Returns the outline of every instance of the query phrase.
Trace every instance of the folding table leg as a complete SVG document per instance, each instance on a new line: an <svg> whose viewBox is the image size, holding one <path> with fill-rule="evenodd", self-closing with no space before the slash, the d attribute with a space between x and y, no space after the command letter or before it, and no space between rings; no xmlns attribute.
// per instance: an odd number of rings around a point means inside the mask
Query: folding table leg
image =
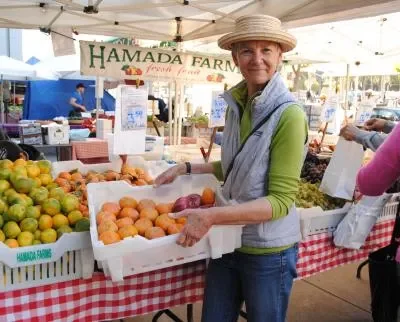
<svg viewBox="0 0 400 322"><path fill-rule="evenodd" d="M185 322L183 321L171 311L169 309L165 309L167 310L164 310L157 312L154 316L152 320L152 322L157 322L160 317L164 314L168 316L172 321L177 322Z"/></svg>
<svg viewBox="0 0 400 322"><path fill-rule="evenodd" d="M187 304L187 322L194 322L193 311L193 304Z"/></svg>
<svg viewBox="0 0 400 322"><path fill-rule="evenodd" d="M361 279L361 271L363 267L367 265L369 261L367 260L369 259L366 260L359 265L357 269L357 273L356 275L357 279Z"/></svg>

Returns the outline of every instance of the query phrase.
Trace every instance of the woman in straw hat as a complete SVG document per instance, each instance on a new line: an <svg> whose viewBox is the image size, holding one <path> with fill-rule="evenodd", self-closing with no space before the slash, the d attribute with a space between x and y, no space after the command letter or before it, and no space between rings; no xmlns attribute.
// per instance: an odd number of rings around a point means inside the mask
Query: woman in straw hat
<svg viewBox="0 0 400 322"><path fill-rule="evenodd" d="M178 240L179 245L190 247L202 238L213 225L243 224L242 247L232 253L210 261L207 274L202 321L213 322L228 322L237 320L241 305L245 302L249 321L284 322L293 280L296 276L297 244L301 238L299 218L296 212L294 202L298 187L307 136L307 121L302 109L289 92L277 70L282 60L282 53L292 50L296 44L295 38L282 29L279 19L262 15L240 17L236 22L235 31L224 36L218 41L219 47L232 51L233 59L245 79L225 93L224 97L229 106L226 117L222 146L222 161L210 164L182 164L171 168L156 179L156 185L171 182L179 175L194 173L213 173L224 183L223 194L227 200L231 200L230 205L206 209L189 209L173 215L174 218L187 217L187 224Z"/></svg>

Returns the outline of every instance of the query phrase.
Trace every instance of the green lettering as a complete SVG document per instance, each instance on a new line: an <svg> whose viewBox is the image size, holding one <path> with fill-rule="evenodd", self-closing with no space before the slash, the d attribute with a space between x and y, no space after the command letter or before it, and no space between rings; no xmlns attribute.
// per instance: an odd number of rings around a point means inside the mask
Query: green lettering
<svg viewBox="0 0 400 322"><path fill-rule="evenodd" d="M110 52L109 56L108 57L107 62L111 62L112 57L116 62L120 62L120 61L116 48L113 48Z"/></svg>
<svg viewBox="0 0 400 322"><path fill-rule="evenodd" d="M211 68L210 65L209 59L207 58L205 58L201 64L200 67L203 67L205 64L207 68Z"/></svg>
<svg viewBox="0 0 400 322"><path fill-rule="evenodd" d="M225 71L228 71L228 68L230 72L235 72L236 66L235 64L232 68L231 61L226 61L226 66Z"/></svg>
<svg viewBox="0 0 400 322"><path fill-rule="evenodd" d="M223 68L221 66L223 63L223 61L219 59L215 59L214 62L214 68L212 68L216 70L218 66L219 71L220 70L223 71Z"/></svg>
<svg viewBox="0 0 400 322"><path fill-rule="evenodd" d="M166 53L159 53L158 56L158 63L168 63L170 62L172 58L171 55L170 55ZM164 58L165 56L166 60L164 59L163 61L163 56Z"/></svg>
<svg viewBox="0 0 400 322"><path fill-rule="evenodd" d="M17 261L19 262L23 262L32 261L36 260L36 256L35 252L31 251L27 252L22 252L17 254Z"/></svg>
<svg viewBox="0 0 400 322"><path fill-rule="evenodd" d="M175 64L177 61L177 65L178 64L182 65L182 61L180 55L176 55L172 61L171 60L171 64Z"/></svg>
<svg viewBox="0 0 400 322"><path fill-rule="evenodd" d="M146 56L144 57L143 62L147 62L145 61L149 60L154 63L155 61L153 56L151 52L147 52Z"/></svg>
<svg viewBox="0 0 400 322"><path fill-rule="evenodd" d="M125 58L128 58L129 62L132 62L135 58L136 56L136 60L137 62L140 61L140 53L142 52L138 51L135 51L133 56L131 58L129 51L127 49L123 49L123 57L122 61L126 62L128 60Z"/></svg>
<svg viewBox="0 0 400 322"><path fill-rule="evenodd" d="M94 61L94 59L100 59L101 61L100 69L105 69L104 62L104 52L105 46L100 46L100 53L99 55L95 55L94 53L94 49L95 45L91 44L89 45L90 53L90 68L95 68Z"/></svg>
<svg viewBox="0 0 400 322"><path fill-rule="evenodd" d="M202 58L200 57L193 56L192 63L191 67L192 66L193 67L197 64L201 62Z"/></svg>
<svg viewBox="0 0 400 322"><path fill-rule="evenodd" d="M51 249L45 249L41 250L38 250L36 255L37 255L38 260L39 259L50 259L52 257L52 253Z"/></svg>

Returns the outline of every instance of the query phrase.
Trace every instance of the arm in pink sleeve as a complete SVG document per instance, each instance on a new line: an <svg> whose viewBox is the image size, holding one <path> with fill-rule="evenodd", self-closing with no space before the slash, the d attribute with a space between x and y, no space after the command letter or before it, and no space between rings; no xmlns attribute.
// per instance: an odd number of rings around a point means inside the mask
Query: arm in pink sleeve
<svg viewBox="0 0 400 322"><path fill-rule="evenodd" d="M385 192L400 176L400 124L398 124L382 145L377 151L375 156L369 164L360 169L357 178L357 182L360 192L365 195L372 196L378 196Z"/></svg>

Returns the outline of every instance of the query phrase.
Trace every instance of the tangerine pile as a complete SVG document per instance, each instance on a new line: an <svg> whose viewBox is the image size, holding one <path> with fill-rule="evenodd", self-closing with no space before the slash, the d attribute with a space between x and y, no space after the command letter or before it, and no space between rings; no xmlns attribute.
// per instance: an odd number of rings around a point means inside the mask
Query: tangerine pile
<svg viewBox="0 0 400 322"><path fill-rule="evenodd" d="M51 162L44 160L35 162L19 159L14 162L7 160L0 160L0 241L11 248L34 245L44 243L53 243L65 233L76 231L89 231L88 209L86 205L81 204L79 198L72 194L68 193L56 183L54 183L51 174Z"/></svg>
<svg viewBox="0 0 400 322"><path fill-rule="evenodd" d="M139 201L130 196L126 196L120 199L118 203L114 202L107 202L102 205L100 212L97 213L96 218L98 237L105 245L116 243L128 237L132 237L140 235L150 240L179 233L182 231L188 219L184 217L176 219L170 218L169 214L173 212L175 202L167 203L160 203L156 204L153 200L147 199L143 199ZM201 197L201 202L203 206L212 206L215 202L215 195L213 190L209 188L205 188Z"/></svg>
<svg viewBox="0 0 400 322"><path fill-rule="evenodd" d="M133 168L128 165L124 165L121 170L121 173L116 172L111 170L100 173L94 171L90 171L85 174L81 173L77 170L73 170L69 172L61 172L54 181L58 185L67 193L72 193L80 199L81 204L87 208L82 210L88 214L87 203L87 184L92 183L123 180L134 186L141 186L153 184L153 181L150 175L144 170L140 168Z"/></svg>

